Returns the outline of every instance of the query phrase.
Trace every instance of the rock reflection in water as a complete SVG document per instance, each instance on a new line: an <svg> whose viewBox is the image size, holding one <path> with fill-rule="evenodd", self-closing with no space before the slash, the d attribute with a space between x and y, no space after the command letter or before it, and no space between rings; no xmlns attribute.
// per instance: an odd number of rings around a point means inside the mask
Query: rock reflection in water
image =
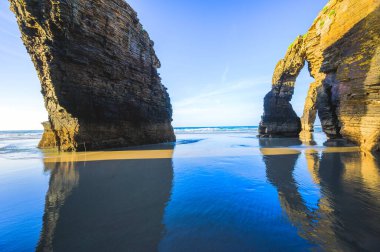
<svg viewBox="0 0 380 252"><path fill-rule="evenodd" d="M89 161L69 162L66 156L63 162L45 162L45 169L50 170L51 174L49 189L46 196L45 211L43 221L43 227L37 251L156 251L164 229L162 220L165 207L171 193L173 174L172 159L164 158L117 160Z"/></svg>
<svg viewBox="0 0 380 252"><path fill-rule="evenodd" d="M304 156L298 148L299 153L292 153L273 155L274 149L271 155L265 155L268 148L294 146L297 140L271 139L261 139L260 143L266 168L267 179L277 189L281 206L292 223L298 227L300 236L328 251L376 251L380 246L380 215L380 190L379 186L380 180L379 162L371 155L357 152L319 152L310 148L304 149ZM316 209L309 209L299 190L297 181L294 177L294 171L297 159L305 157L308 168L314 183L320 186L321 195Z"/></svg>

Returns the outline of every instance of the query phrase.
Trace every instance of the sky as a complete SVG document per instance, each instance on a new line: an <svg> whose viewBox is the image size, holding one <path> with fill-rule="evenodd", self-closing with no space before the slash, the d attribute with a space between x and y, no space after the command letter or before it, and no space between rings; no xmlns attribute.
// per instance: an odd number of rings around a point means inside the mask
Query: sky
<svg viewBox="0 0 380 252"><path fill-rule="evenodd" d="M128 2L137 12L141 22L155 44L156 53L162 65L159 71L163 83L168 89L173 108L173 127L198 126L257 126L263 112L263 98L270 89L273 71L277 62L284 56L289 45L297 36L306 32L319 12L327 2L327 0L190 0L128 0ZM40 84L34 67L22 43L14 15L9 9L9 1L0 1L0 130L42 129L41 122L47 120L47 113L44 107ZM305 68L298 78L292 103L297 114L301 117L308 86L313 81Z"/></svg>

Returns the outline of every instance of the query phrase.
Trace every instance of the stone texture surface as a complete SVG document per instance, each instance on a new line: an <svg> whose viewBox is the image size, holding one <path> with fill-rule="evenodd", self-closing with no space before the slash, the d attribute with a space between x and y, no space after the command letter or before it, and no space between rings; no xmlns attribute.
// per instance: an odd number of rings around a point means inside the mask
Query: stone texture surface
<svg viewBox="0 0 380 252"><path fill-rule="evenodd" d="M301 122L290 103L294 90L294 86L296 78L303 67L305 63L304 56L304 48L303 39L300 35L293 43L287 53L285 58L279 61L275 69L272 80L272 90L264 97L264 113L259 129L261 135L270 137L275 135L278 136L284 136L293 137L299 134L301 127ZM289 69L285 71L284 69Z"/></svg>
<svg viewBox="0 0 380 252"><path fill-rule="evenodd" d="M56 138L56 136L53 130L52 130L50 122L47 121L42 123L44 130L44 132L38 146L38 148L43 149L57 148Z"/></svg>
<svg viewBox="0 0 380 252"><path fill-rule="evenodd" d="M331 0L319 14L306 34L297 38L290 46L284 58L277 64L273 77L273 84L272 89L264 99L264 115L260 127L261 136L281 135L298 135L300 130L312 131L317 112L321 121L323 130L329 138L338 138L342 136L358 144L365 150L378 150L380 133L380 0ZM307 61L310 74L315 80L310 86L300 126L296 127L298 119L293 110L290 103L293 93L296 78Z"/></svg>
<svg viewBox="0 0 380 252"><path fill-rule="evenodd" d="M60 150L65 151L75 151L156 143L176 140L171 126L172 110L168 94L157 72L160 63L153 48L153 43L139 21L136 13L124 0L102 0L96 1L74 0L9 0L22 34L22 39L32 59L40 80L51 127ZM49 146L47 142L40 146Z"/></svg>

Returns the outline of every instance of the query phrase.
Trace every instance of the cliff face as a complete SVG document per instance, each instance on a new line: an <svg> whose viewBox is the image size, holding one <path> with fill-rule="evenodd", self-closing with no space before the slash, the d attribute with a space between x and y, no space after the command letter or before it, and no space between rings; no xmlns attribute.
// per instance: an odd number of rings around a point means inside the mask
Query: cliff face
<svg viewBox="0 0 380 252"><path fill-rule="evenodd" d="M52 131L55 136L56 144L62 151L70 151L96 149L173 141L175 138L171 124L172 110L168 94L156 70L161 65L153 50L153 43L139 22L136 12L123 0L102 0L96 1L74 0L69 1L59 0L9 0L22 34L22 39L32 59L39 77Z"/></svg>
<svg viewBox="0 0 380 252"><path fill-rule="evenodd" d="M261 136L288 135L298 135L301 130L312 131L317 112L321 121L324 132L331 138L344 137L361 145L362 149L371 150L379 149L380 123L380 0L331 0L319 14L306 34L297 38L290 46L284 58L277 65L273 76L272 89L264 99L264 115L260 124L260 132ZM306 62L311 75L316 81L310 85L300 125L291 106L290 101L292 97L296 78Z"/></svg>
<svg viewBox="0 0 380 252"><path fill-rule="evenodd" d="M272 90L264 97L264 114L259 128L261 136L267 136L278 135L292 137L298 136L301 126L300 120L290 103L294 90L294 86L296 78L304 65L304 46L302 37L298 37L288 51L286 58L279 61L276 67L272 80ZM287 71L283 71L283 69L290 69Z"/></svg>
<svg viewBox="0 0 380 252"><path fill-rule="evenodd" d="M57 145L56 141L56 137L54 131L52 130L50 122L47 121L42 123L44 130L42 137L38 145L38 148L42 149L55 148Z"/></svg>

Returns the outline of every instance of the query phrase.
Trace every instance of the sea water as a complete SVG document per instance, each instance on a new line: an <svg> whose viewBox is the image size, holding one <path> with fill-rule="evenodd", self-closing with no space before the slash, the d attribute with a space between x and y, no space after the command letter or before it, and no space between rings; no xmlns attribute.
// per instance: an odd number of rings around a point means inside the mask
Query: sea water
<svg viewBox="0 0 380 252"><path fill-rule="evenodd" d="M302 139L257 139L257 127L194 127L176 129L177 142L111 151L65 154L43 152L35 148L43 132L39 131L17 131L0 132L0 251L182 251L305 251L309 250L348 251L380 251L380 176L379 163L376 157L359 152L357 147L337 141L328 141L319 127L314 134Z"/></svg>

